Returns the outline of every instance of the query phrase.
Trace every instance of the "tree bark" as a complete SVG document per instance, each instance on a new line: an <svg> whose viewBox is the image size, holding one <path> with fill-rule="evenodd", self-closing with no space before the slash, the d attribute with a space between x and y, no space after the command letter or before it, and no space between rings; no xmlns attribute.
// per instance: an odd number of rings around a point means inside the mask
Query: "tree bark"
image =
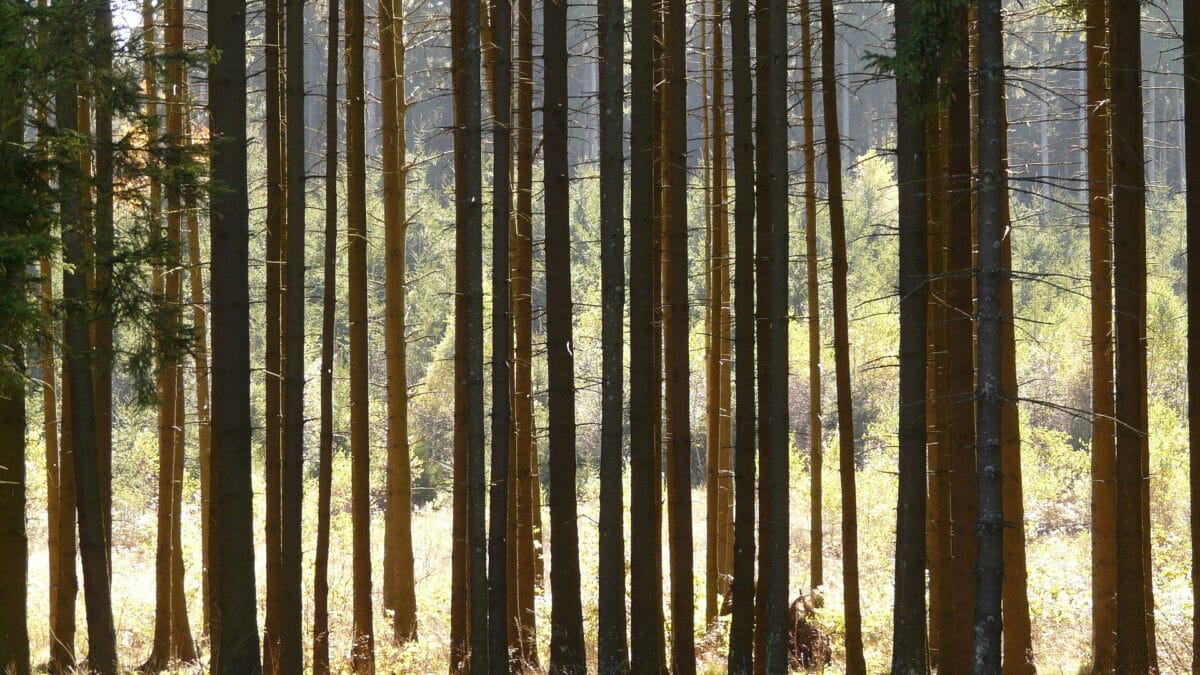
<svg viewBox="0 0 1200 675"><path fill-rule="evenodd" d="M417 625L411 518L411 475L408 436L408 398L405 302L407 211L407 170L406 113L404 60L406 47L404 32L405 11L401 0L382 0L379 9L380 29L383 189L386 273L385 288L385 341L388 394L387 402L388 492L384 554L384 606L393 609L393 637L400 644L417 639Z"/></svg>
<svg viewBox="0 0 1200 675"><path fill-rule="evenodd" d="M1108 60L1108 29L1106 15L1108 4L1105 0L1089 0L1086 5L1087 77L1087 123L1091 316L1092 420L1092 580L1092 658L1094 673L1111 673L1115 668L1116 630L1116 548L1115 443L1112 320L1112 267L1110 102Z"/></svg>
<svg viewBox="0 0 1200 675"><path fill-rule="evenodd" d="M363 37L365 20L363 0L346 0L347 42L346 74L349 105L347 128L347 182L348 293L350 336L350 381L352 484L353 574L353 643L351 657L354 671L359 675L370 675L375 671L370 548L370 434L367 338L367 245L364 58Z"/></svg>
<svg viewBox="0 0 1200 675"><path fill-rule="evenodd" d="M1187 255L1189 279L1187 299L1190 308L1200 308L1200 277L1200 22L1200 8L1194 3L1185 3L1183 10L1184 18L1183 43L1185 155L1187 202ZM1188 313L1188 406L1190 451L1189 455L1190 485L1192 569L1200 568L1200 311L1193 309ZM1200 633L1200 584L1193 582L1193 641ZM1200 650L1193 650L1192 672L1200 671Z"/></svg>
<svg viewBox="0 0 1200 675"><path fill-rule="evenodd" d="M759 180L757 210L758 372L759 384L760 540L758 597L761 605L757 630L762 632L763 672L785 672L788 668L789 629L787 620L789 585L788 405L787 370L788 357L787 260L789 220L787 154L782 148L787 137L786 98L787 39L786 3L779 0L768 0L757 4L758 87L757 164ZM835 132L829 140L831 203L840 199L833 179L840 178L840 166L832 163L839 144ZM826 107L827 124L836 129L836 108L832 116ZM832 15L823 40L832 45ZM825 92L826 101L836 102L830 81ZM853 630L848 614L847 631Z"/></svg>
<svg viewBox="0 0 1200 675"><path fill-rule="evenodd" d="M25 446L26 420L24 379L17 373L2 373L0 377L0 524L0 547L6 552L0 559L0 604L7 609L0 614L0 667L16 675L27 675L30 671L29 638L27 624L27 601L28 545L25 515ZM2 269L0 273L0 284L11 288L24 283L18 278L26 272L21 269ZM19 365L23 360L20 345L4 345L5 359ZM14 143L14 135L4 128L6 143Z"/></svg>
<svg viewBox="0 0 1200 675"><path fill-rule="evenodd" d="M537 666L535 618L535 585L540 549L535 549L535 536L540 534L537 493L537 456L533 440L532 375L532 238L533 84L533 25L531 0L517 0L518 46L516 120L517 131L516 168L516 207L512 248L511 290L513 298L514 343L513 348L513 427L516 489L515 558L516 603L514 609L519 627L514 633L519 663L518 668Z"/></svg>
<svg viewBox="0 0 1200 675"><path fill-rule="evenodd" d="M654 266L655 192L650 188L654 180L654 146L657 124L653 115L654 49L652 45L654 0L634 0L631 5L630 184L639 188L630 191L630 488L630 621L631 647L631 673L660 672L664 666L659 646L662 630L657 554L662 542L656 523L662 507L655 498L655 487L660 478L655 466L655 421L658 417L654 349Z"/></svg>
<svg viewBox="0 0 1200 675"><path fill-rule="evenodd" d="M847 266L842 187L841 143L838 124L838 99L835 69L835 18L832 0L821 0L822 52L821 80L825 130L831 236L835 360L840 460L839 464L842 498L842 526L844 602L846 615L846 669L848 673L865 673L862 638L858 575L857 514L855 481L856 461L849 349L847 294Z"/></svg>
<svg viewBox="0 0 1200 675"><path fill-rule="evenodd" d="M809 339L809 410L811 486L810 497L810 590L814 591L823 585L823 446L821 344L817 237L817 216L814 101L816 92L813 82L811 0L801 0L801 58L803 101L803 121L805 249Z"/></svg>
<svg viewBox="0 0 1200 675"><path fill-rule="evenodd" d="M312 664L315 675L328 675L330 668L329 658L328 571L330 536L333 434L333 384L334 330L337 306L337 235L338 211L337 176L338 168L338 73L340 0L328 0L327 62L325 96L325 229L324 233L320 393L320 409L317 526L317 535L313 579L314 596Z"/></svg>
<svg viewBox="0 0 1200 675"><path fill-rule="evenodd" d="M977 288L977 343L976 430L978 509L977 523L978 549L975 576L978 581L974 622L974 672L999 674L1001 670L1001 638L1003 631L1002 599L1004 568L1003 548L1004 538L1002 459L1002 408L1012 395L1004 389L1002 349L1001 284L1006 274L1001 254L1005 170L1003 149L1004 131L1003 96L1004 92L1003 45L1000 5L981 0L978 7L979 71L979 126L978 263L975 276Z"/></svg>
<svg viewBox="0 0 1200 675"><path fill-rule="evenodd" d="M624 108L624 4L616 0L597 0L600 61L600 143L599 152L601 223L602 375L598 597L597 668L604 675L628 673L629 661L626 635L624 506L622 476L622 448L624 417L624 333L625 267L623 112ZM502 50L508 46L498 40Z"/></svg>
<svg viewBox="0 0 1200 675"><path fill-rule="evenodd" d="M571 273L569 192L567 137L568 96L567 77L567 9L565 0L551 0L544 5L544 41L545 101L543 110L544 136L546 238L545 249L547 288L547 332L551 545L551 622L550 671L562 673L583 673L586 669L580 589L576 496L576 448Z"/></svg>
<svg viewBox="0 0 1200 675"><path fill-rule="evenodd" d="M899 393L899 463L895 566L895 591L892 672L904 675L923 675L929 671L927 648L925 576L926 474L927 422L926 416L928 308L928 264L926 150L924 125L914 97L914 78L896 77L897 122L897 178L899 194L899 274L897 287L900 300ZM895 5L896 54L904 54L912 43L914 29L913 0L905 0Z"/></svg>
<svg viewBox="0 0 1200 675"><path fill-rule="evenodd" d="M1116 517L1116 598L1117 612L1116 667L1119 672L1149 672L1151 666L1150 643L1154 640L1148 617L1154 611L1145 591L1151 575L1142 552L1149 533L1143 523L1143 510L1147 508L1144 486L1148 481L1143 455L1148 447L1146 393L1146 280L1144 138L1142 124L1140 5L1133 0L1114 0L1110 5L1110 59L1112 78L1113 215L1115 302L1115 321Z"/></svg>
<svg viewBox="0 0 1200 675"><path fill-rule="evenodd" d="M733 576L731 587L732 615L729 640L728 669L730 673L747 674L753 670L755 559L754 523L755 519L755 367L754 258L755 175L752 124L753 92L751 78L750 13L748 0L730 0L733 125L735 268L735 379L736 395L734 455L735 486Z"/></svg>
<svg viewBox="0 0 1200 675"><path fill-rule="evenodd" d="M286 81L285 98L286 154L286 265L281 274L287 290L284 308L283 344L284 358L281 482L281 597L279 670L284 673L299 672L303 667L302 537L303 519L302 513L305 415L304 394L307 359L305 352L305 307L308 299L305 275L306 267L306 212L307 200L305 154L306 126L304 116L305 79L304 26L305 0L286 0Z"/></svg>
<svg viewBox="0 0 1200 675"><path fill-rule="evenodd" d="M64 263L63 282L63 297L67 310L64 322L65 366L73 385L70 391L72 436L80 553L82 564L89 647L88 667L100 674L116 673L118 669L104 529L101 513L99 462L91 365L90 311L86 275L85 243L89 235L83 226L85 218L82 208L86 186L83 181L78 158L67 158L58 168ZM59 131L68 134L77 132L77 83L69 81L60 84L56 97L56 115Z"/></svg>
<svg viewBox="0 0 1200 675"><path fill-rule="evenodd" d="M245 5L229 0L211 0L207 11L208 47L222 56L209 64L210 127L213 137L222 141L212 148L211 179L219 187L210 197L212 349L213 355L212 382L213 499L210 538L215 542L211 585L216 599L212 662L214 675L241 673L252 675L261 672L254 583L253 510L251 483L251 435L249 373L248 199L246 189L246 106Z"/></svg>
<svg viewBox="0 0 1200 675"><path fill-rule="evenodd" d="M507 572L508 524L511 424L510 376L512 367L508 359L512 335L508 270L511 193L510 177L511 163L511 25L511 0L495 0L493 22L494 41L492 78L494 102L493 141L493 187L492 343L491 498L488 549L488 593L489 671L508 672L510 659Z"/></svg>

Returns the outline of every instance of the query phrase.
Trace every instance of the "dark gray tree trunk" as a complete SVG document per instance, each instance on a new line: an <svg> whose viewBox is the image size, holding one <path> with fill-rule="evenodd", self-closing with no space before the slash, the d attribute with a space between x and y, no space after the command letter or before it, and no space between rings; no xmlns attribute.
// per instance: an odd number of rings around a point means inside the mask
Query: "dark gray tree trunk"
<svg viewBox="0 0 1200 675"><path fill-rule="evenodd" d="M754 266L755 208L755 153L752 125L753 92L751 74L750 13L748 0L732 0L730 6L733 113L735 278L734 314L735 318L735 425L734 464L735 482L733 579L731 584L732 616L729 641L728 668L730 673L747 674L753 671L753 658L755 575L755 483L756 461Z"/></svg>
<svg viewBox="0 0 1200 675"><path fill-rule="evenodd" d="M597 655L599 672L603 675L626 673L629 667L626 631L622 461L624 382L624 335L625 269L623 120L624 108L624 3L620 0L598 0L600 64L600 143L599 147L601 242L602 346L602 394L601 429Z"/></svg>
<svg viewBox="0 0 1200 675"><path fill-rule="evenodd" d="M978 508L977 529L979 542L976 569L977 589L974 623L974 673L997 674L1001 673L1001 659L1004 521L1002 503L1001 430L1002 409L1009 392L1002 391L1001 338L1001 284L1007 273L1002 264L1001 251L1005 170L1004 165L1004 85L1002 28L999 4L982 0L978 4L979 76L978 258L976 274L977 306L977 345L976 432Z"/></svg>
<svg viewBox="0 0 1200 675"><path fill-rule="evenodd" d="M655 425L658 418L655 365L654 280L654 191L650 188L654 180L654 142L657 127L654 117L653 0L633 0L631 7L630 182L633 187L630 197L630 460L631 511L630 591L631 672L657 673L663 669L662 654L659 648L663 631L657 557L661 544L657 521L661 506L655 497L659 476L655 469Z"/></svg>
<svg viewBox="0 0 1200 675"><path fill-rule="evenodd" d="M251 485L251 435L249 373L248 197L247 199L245 5L231 0L211 0L207 11L208 46L222 56L209 64L209 114L211 134L221 141L213 145L210 176L216 189L210 199L211 256L212 374L213 505L211 538L215 543L211 583L216 601L217 629L213 638L213 673L251 675L261 672L256 613L253 535L253 501Z"/></svg>
<svg viewBox="0 0 1200 675"><path fill-rule="evenodd" d="M925 675L928 671L926 619L926 463L927 423L926 415L928 274L925 125L915 97L916 78L898 77L896 81L897 121L897 180L899 187L899 276L898 280L900 340L899 351L899 462L895 565L895 593L892 672L902 675ZM913 0L902 0L896 3L895 27L896 54L903 55L910 49L914 29Z"/></svg>

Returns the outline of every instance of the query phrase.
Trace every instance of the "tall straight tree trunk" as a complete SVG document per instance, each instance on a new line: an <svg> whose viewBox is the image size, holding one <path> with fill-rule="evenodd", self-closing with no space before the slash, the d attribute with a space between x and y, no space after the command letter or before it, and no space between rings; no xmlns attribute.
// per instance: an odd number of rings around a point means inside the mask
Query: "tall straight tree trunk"
<svg viewBox="0 0 1200 675"><path fill-rule="evenodd" d="M41 354L43 409L43 433L45 440L45 458L47 505L48 598L49 602L50 656L47 666L48 672L57 673L69 667L64 661L64 656L73 659L69 645L73 645L74 625L74 591L71 592L69 636L65 630L67 626L60 620L63 609L59 593L64 580L62 569L63 556L69 551L71 565L70 584L74 589L74 517L70 517L72 531L69 538L63 539L63 522L67 519L61 506L63 498L57 411L54 342L53 337L45 336L39 343ZM43 257L40 263L42 312L49 316L53 304L52 273L49 258Z"/></svg>
<svg viewBox="0 0 1200 675"><path fill-rule="evenodd" d="M200 468L202 598L204 634L211 635L211 622L212 600L210 579L211 549L211 436L211 411L209 377L207 326L208 305L205 301L203 267L200 250L198 212L194 197L186 198L186 211L188 226L188 269L192 308L192 326L194 333L193 352L196 388L198 456ZM192 141L188 124L185 118L186 143L190 145Z"/></svg>
<svg viewBox="0 0 1200 675"><path fill-rule="evenodd" d="M892 672L904 675L923 675L928 672L925 575L926 477L927 422L926 418L928 306L928 265L926 151L924 126L915 100L916 78L898 77L896 83L897 119L897 180L899 188L899 273L897 289L900 298L899 395L899 463L895 565L895 591ZM896 54L903 54L911 48L914 33L913 0L905 0L895 5Z"/></svg>
<svg viewBox="0 0 1200 675"><path fill-rule="evenodd" d="M716 210L715 214L717 270L716 287L721 299L718 315L718 324L721 338L718 346L720 397L720 414L719 441L722 449L718 471L718 512L720 547L718 558L721 595L726 598L730 597L733 563L734 518L733 513L733 439L732 434L733 412L732 375L733 328L731 282L729 178L728 128L725 80L728 69L725 60L724 0L714 0L714 16L718 18L715 28L713 47L714 68L713 73L714 167Z"/></svg>
<svg viewBox="0 0 1200 675"><path fill-rule="evenodd" d="M1086 5L1087 123L1091 316L1092 422L1092 579L1092 660L1095 673L1111 673L1115 666L1116 632L1116 508L1115 443L1112 320L1112 268L1110 102L1108 59L1108 29L1106 15L1108 4L1105 0L1089 0Z"/></svg>
<svg viewBox="0 0 1200 675"><path fill-rule="evenodd" d="M998 675L1001 671L1002 604L1004 568L1004 526L1002 460L1003 406L1013 395L1004 388L1002 345L1002 280L1007 274L1001 252L1006 173L1003 148L1005 116L1003 110L1004 83L1001 8L997 3L981 0L978 5L979 103L978 246L978 263L975 275L978 301L976 358L978 366L978 384L976 388L976 430L978 509L977 521L978 551L975 576L978 582L975 606L973 672Z"/></svg>
<svg viewBox="0 0 1200 675"><path fill-rule="evenodd" d="M511 366L508 359L512 334L509 278L508 271L511 193L510 177L511 159L512 78L511 73L511 0L495 0L493 19L493 57L492 80L494 120L493 125L493 181L492 352L491 495L488 547L488 607L489 671L506 673L509 669L509 628L507 577L509 514L511 417L510 382Z"/></svg>
<svg viewBox="0 0 1200 675"><path fill-rule="evenodd" d="M667 228L665 232L663 287L665 304L664 335L668 433L668 487L671 564L671 670L678 675L695 672L693 546L691 504L691 439L690 426L688 268L687 187L687 125L678 121L686 118L687 103L685 6L683 0L669 0L665 6L666 34L664 120L674 120L667 124L664 148Z"/></svg>
<svg viewBox="0 0 1200 675"><path fill-rule="evenodd" d="M216 601L212 664L214 675L241 673L252 675L261 672L256 614L253 532L252 468L249 372L248 198L247 194L245 6L231 0L211 0L207 10L208 47L221 55L209 64L209 116L211 135L222 142L214 144L211 161L211 179L219 188L210 197L212 351L213 355L212 384L213 497L210 537L215 543L210 581Z"/></svg>
<svg viewBox="0 0 1200 675"><path fill-rule="evenodd" d="M338 212L337 176L338 166L338 73L340 0L328 0L327 64L325 90L325 229L324 234L321 353L320 376L320 409L317 526L317 535L313 579L313 631L312 666L315 675L328 675L330 668L329 660L328 575L332 486L334 325L337 306L337 234Z"/></svg>
<svg viewBox="0 0 1200 675"><path fill-rule="evenodd" d="M1140 4L1132 0L1114 0L1110 5L1110 61L1112 84L1113 212L1115 308L1116 525L1117 614L1116 667L1119 672L1149 672L1151 665L1150 645L1153 640L1149 619L1154 607L1148 603L1146 590L1151 571L1146 567L1143 549L1149 532L1145 530L1142 512L1147 506L1143 486L1148 480L1143 458L1147 445L1146 366L1146 280L1144 140L1142 122Z"/></svg>
<svg viewBox="0 0 1200 675"><path fill-rule="evenodd" d="M1200 223L1200 8L1193 2L1184 5L1183 61L1184 81L1185 185L1188 196L1187 223L1187 254L1189 278L1188 293L1188 334L1189 452L1190 485L1192 569L1200 568L1200 281ZM1200 632L1200 585L1193 582L1193 643ZM1200 650L1193 650L1192 672L1200 671Z"/></svg>
<svg viewBox="0 0 1200 675"><path fill-rule="evenodd" d="M1005 271L1000 280L1001 386L1006 398L1001 411L1001 442L1004 522L1009 525L1004 529L1004 575L1003 579L1004 667L1014 673L1032 675L1035 671L1032 649L1032 631L1028 593L1028 576L1025 545L1025 516L1023 498L1020 422L1018 405L1019 397L1016 362L1015 308L1012 278L1012 233L1007 180L1008 162L1007 140L1008 134L1007 106L1001 97L1000 110L1000 147L1002 154L1003 169L1001 184L1001 268Z"/></svg>
<svg viewBox="0 0 1200 675"><path fill-rule="evenodd" d="M58 170L64 263L63 282L63 298L68 308L64 321L65 368L73 385L70 390L72 437L80 554L84 579L84 592L89 644L88 667L102 675L118 672L118 668L103 522L101 518L100 477L91 365L90 322L92 313L88 305L86 272L85 243L89 234L84 228L85 216L81 209L86 188L78 160L69 158L58 166ZM60 84L56 97L56 117L60 132L69 134L77 131L77 84L68 81Z"/></svg>
<svg viewBox="0 0 1200 675"><path fill-rule="evenodd" d="M165 352L166 335L155 334L158 462L156 532L154 634L151 654L141 668L151 672L165 670L170 658L171 636L171 579L172 487L174 444L174 421L173 400L175 392L174 372ZM144 110L149 126L146 134L158 144L161 131L157 63L159 42L154 4L144 0L142 6L144 35L151 58L146 61L144 76L146 95ZM161 183L156 176L150 176L148 188L150 228L154 237L163 238ZM152 292L156 302L166 302L165 278L168 260L156 259L152 271Z"/></svg>
<svg viewBox="0 0 1200 675"><path fill-rule="evenodd" d="M30 655L27 622L27 605L28 541L26 536L25 461L26 433L25 382L18 373L4 373L0 378L0 524L0 546L6 552L0 560L0 605L6 608L0 615L0 667L16 675L27 675L30 671ZM24 284L20 278L25 269L0 269L0 285L11 288ZM14 364L23 364L23 357L19 345L3 345L2 349L6 360ZM3 136L6 143L19 144L22 138L6 127Z"/></svg>
<svg viewBox="0 0 1200 675"><path fill-rule="evenodd" d="M835 360L840 459L839 464L842 498L843 577L846 624L846 669L848 673L865 673L863 652L858 574L857 515L855 480L856 461L849 350L847 291L847 266L844 215L842 200L842 177L841 144L838 122L838 98L835 67L835 18L832 0L821 0L821 49L822 57L821 80L825 130L831 236Z"/></svg>
<svg viewBox="0 0 1200 675"><path fill-rule="evenodd" d="M101 499L101 515L104 525L107 558L111 577L112 515L112 442L113 408L112 381L113 331L111 289L114 240L113 154L112 89L105 84L105 74L98 77L100 84L94 87L94 193L93 240L94 262L93 289L96 296L97 309L91 332L95 356L93 362ZM106 0L95 4L93 35L93 65L100 74L112 72L114 46L111 4Z"/></svg>
<svg viewBox="0 0 1200 675"><path fill-rule="evenodd" d="M660 478L655 469L655 421L658 417L654 349L654 265L655 193L650 188L654 181L654 146L657 126L653 113L653 87L655 71L653 58L654 0L634 0L631 5L630 184L639 188L630 191L630 488L630 602L631 672L660 672L664 666L659 646L663 632L658 571L658 558L661 541L656 523L662 507L655 498L655 487Z"/></svg>
<svg viewBox="0 0 1200 675"><path fill-rule="evenodd" d="M546 292L548 385L551 546L551 622L550 671L558 673L581 673L586 671L581 602L576 497L576 470L575 405L572 312L568 149L567 8L565 0L550 0L544 6L544 67L545 71L544 136L546 240L545 249L547 288Z"/></svg>
<svg viewBox="0 0 1200 675"><path fill-rule="evenodd" d="M757 167L758 171L757 278L759 330L758 335L759 419L760 505L759 604L757 629L762 636L763 671L771 674L788 670L789 629L787 620L789 585L788 404L787 373L787 247L789 214L786 152L782 149L787 139L786 96L787 40L786 3L780 0L767 0L757 4L758 82ZM841 167L830 163L831 195L837 196L833 176ZM831 160L838 143L835 135L830 141ZM831 87L825 91L826 101L836 101ZM827 109L827 123L836 126L836 110L831 118ZM832 45L831 35L826 34L825 41ZM827 30L832 31L832 16ZM847 630L852 629L848 615Z"/></svg>
<svg viewBox="0 0 1200 675"><path fill-rule="evenodd" d="M265 0L265 117L266 195L265 290L264 451L265 521L264 525L266 586L265 619L263 635L263 669L269 675L279 674L280 637L284 592L282 574L282 430L282 331L281 320L283 292L282 244L286 227L285 143L281 109L283 80L281 53L283 34L282 0Z"/></svg>
<svg viewBox="0 0 1200 675"><path fill-rule="evenodd" d="M508 272L511 218L511 161L512 91L511 58L512 0L495 0L493 20L494 62L492 78L494 100L493 145L493 232L492 301L493 315L492 338L492 439L488 590L489 671L506 673L509 669L510 625L508 607L510 596L507 586L508 576L509 519L513 517L508 508L510 503L511 411L511 364L508 359L512 341L511 292Z"/></svg>
<svg viewBox="0 0 1200 675"><path fill-rule="evenodd" d="M73 672L76 665L75 645L78 585L77 566L77 534L75 460L70 394L71 384L65 358L61 365L61 411L58 418L61 426L60 447L57 462L58 489L56 498L59 521L57 530L58 552L56 559L57 572L54 587L56 592L51 601L52 615L49 671L53 673Z"/></svg>
<svg viewBox="0 0 1200 675"><path fill-rule="evenodd" d="M805 248L809 341L809 409L811 486L810 497L810 589L814 591L823 585L823 520L822 515L823 493L823 447L821 345L817 234L817 215L814 102L816 92L813 81L811 0L801 0L801 58L803 101L803 121Z"/></svg>
<svg viewBox="0 0 1200 675"><path fill-rule="evenodd" d="M347 47L346 68L348 108L347 137L347 183L348 293L350 337L350 382L352 482L353 578L353 625L352 666L357 675L371 675L375 670L370 548L370 434L367 338L367 245L364 59L363 37L365 21L363 0L346 0Z"/></svg>
<svg viewBox="0 0 1200 675"><path fill-rule="evenodd" d="M749 674L753 667L754 603L755 579L754 567L755 551L754 531L755 511L755 385L754 246L755 176L752 124L753 91L751 82L750 13L748 0L730 0L733 126L735 267L734 325L736 408L735 412L734 461L735 485L733 575L731 586L731 622L729 639L728 666L729 673Z"/></svg>
<svg viewBox="0 0 1200 675"><path fill-rule="evenodd" d="M451 41L454 124L453 129L456 238L454 316L454 421L452 555L451 622L450 631L450 674L469 672L471 648L469 644L470 614L470 566L468 523L469 509L469 463L467 430L466 351L467 344L466 313L467 291L466 256L459 253L463 247L465 211L466 173L460 166L459 159L465 151L465 135L461 121L465 105L465 78L462 52L465 43L462 0L451 0Z"/></svg>
<svg viewBox="0 0 1200 675"><path fill-rule="evenodd" d="M624 421L624 332L625 268L623 111L624 107L624 3L617 0L597 0L600 61L600 142L599 153L601 221L602 378L601 440L597 655L599 672L605 675L618 675L628 672L629 660L626 635L624 506L622 476L622 445ZM501 51L507 45L498 39Z"/></svg>
<svg viewBox="0 0 1200 675"><path fill-rule="evenodd" d="M953 553L949 572L954 616L941 657L946 668L969 669L973 661L969 645L973 644L971 622L961 618L975 616L977 539L976 458L975 412L972 316L974 312L972 294L971 143L970 96L968 42L969 21L967 7L957 9L953 22L958 29L956 56L946 64L945 84L950 96L946 112L943 142L945 147L946 237L946 307L945 422L948 464L951 511L951 545Z"/></svg>
<svg viewBox="0 0 1200 675"><path fill-rule="evenodd" d="M183 364L180 354L171 358L171 441L171 569L171 656L185 662L195 661L196 653L188 619L184 587L184 569L181 544L181 517L184 457L185 453ZM166 6L164 32L166 53L173 57L168 63L168 90L166 100L166 141L169 148L177 151L185 145L186 100L185 95L186 68L183 59L183 0L171 0ZM174 314L182 311L182 246L183 200L179 188L169 187L167 191L167 235L174 263L165 280L166 299Z"/></svg>
<svg viewBox="0 0 1200 675"><path fill-rule="evenodd" d="M927 245L930 294L928 324L926 426L932 448L928 456L929 473L927 523L927 561L929 580L931 666L941 668L943 658L953 661L953 645L949 642L954 620L953 598L950 473L951 456L949 402L946 390L948 356L947 347L947 282L948 199L946 179L947 146L942 139L941 124L945 117L943 107L931 107L925 114L924 124L926 139L926 179ZM930 83L930 95L939 95L936 83Z"/></svg>
<svg viewBox="0 0 1200 675"><path fill-rule="evenodd" d="M517 0L518 46L516 120L517 131L516 166L516 207L512 248L511 290L513 298L514 343L513 348L513 426L516 488L515 559L516 602L514 609L518 622L516 637L520 665L534 667L537 663L537 654L534 605L537 564L541 554L534 548L535 522L540 522L537 512L537 457L533 439L532 378L532 254L533 68L533 24L531 0Z"/></svg>
<svg viewBox="0 0 1200 675"><path fill-rule="evenodd" d="M28 540L26 532L26 430L27 426L24 373L24 358L22 346L15 339L12 344L0 345L0 352L7 363L12 364L12 372L0 373L0 549L6 552L0 559L0 605L6 608L0 615L0 667L16 675L27 675L30 671L29 633L27 624L28 604ZM24 115L18 98L1 104L0 139L6 144L0 155L6 166L23 150ZM9 263L0 268L0 286L8 292L26 292L31 285L23 265Z"/></svg>
<svg viewBox="0 0 1200 675"><path fill-rule="evenodd" d="M398 644L417 639L417 627L411 517L411 475L408 436L408 398L405 302L407 207L407 147L405 125L406 113L404 60L406 45L403 31L405 15L402 0L383 0L379 7L380 30L382 141L386 277L385 282L385 346L387 362L388 460L387 485L388 495L384 552L384 606L393 609L393 635Z"/></svg>
<svg viewBox="0 0 1200 675"><path fill-rule="evenodd" d="M713 145L711 110L710 104L709 25L710 8L706 2L702 2L698 18L700 42L699 49L700 66L702 142L701 158L704 202L704 252L702 261L704 273L704 363L705 391L704 409L705 425L705 517L706 523L705 546L705 628L713 627L719 612L719 585L717 528L719 501L717 496L720 454L720 423L719 348L720 340L718 322L720 301L715 292L716 274L714 218L715 202L712 159Z"/></svg>
<svg viewBox="0 0 1200 675"><path fill-rule="evenodd" d="M308 297L305 281L306 259L306 209L307 201L305 151L306 126L304 116L305 78L304 26L305 0L286 0L286 88L285 93L286 165L286 265L282 273L287 290L284 308L283 344L284 358L281 484L281 582L283 594L281 599L279 668L282 673L297 672L303 668L302 517L305 413L304 391L307 360L305 352L305 307Z"/></svg>

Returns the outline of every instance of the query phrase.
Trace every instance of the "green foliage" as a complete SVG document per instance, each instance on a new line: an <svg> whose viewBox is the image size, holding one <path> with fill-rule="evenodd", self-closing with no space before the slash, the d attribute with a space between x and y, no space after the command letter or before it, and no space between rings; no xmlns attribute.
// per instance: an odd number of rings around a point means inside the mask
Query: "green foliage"
<svg viewBox="0 0 1200 675"><path fill-rule="evenodd" d="M940 101L938 94L938 79L948 63L961 56L959 52L964 27L963 14L969 4L969 0L911 0L909 4L911 13L904 48L891 55L869 52L866 60L879 74L889 74L911 86L909 103L922 116Z"/></svg>

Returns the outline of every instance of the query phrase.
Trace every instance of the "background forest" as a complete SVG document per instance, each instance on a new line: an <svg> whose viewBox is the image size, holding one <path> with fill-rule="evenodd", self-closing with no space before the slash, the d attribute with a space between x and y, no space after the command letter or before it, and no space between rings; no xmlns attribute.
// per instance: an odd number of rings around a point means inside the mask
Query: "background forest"
<svg viewBox="0 0 1200 675"><path fill-rule="evenodd" d="M975 662L975 386L984 380L975 237L984 201L980 61L989 58L974 4L959 0L702 0L554 2L495 0L277 0L0 2L0 486L0 670L232 672L647 672L740 672L760 658L770 673L788 668L786 607L802 594L827 650L790 665L850 672L998 672L1000 660ZM1184 54L1200 60L1197 10L1189 0L1038 0L1002 3L1004 214L1005 357L1003 443L1015 442L1017 514L1005 482L1004 672L1194 672L1193 510L1189 409L1188 250L1200 226L1188 213L1186 125L1199 115L1185 99ZM1144 159L1142 314L1123 312L1122 245L1121 159L1118 101L1117 44L1134 44ZM1122 316L1144 322L1144 382L1130 391L1119 352ZM919 128L921 191L901 177L905 127ZM921 316L901 304L915 240L921 251ZM1117 625L1126 583L1146 594L1145 626ZM919 445L921 517L908 520L903 480ZM907 337L919 334L920 397L905 397ZM758 222L741 220L756 194L734 166L758 151ZM1142 577L1116 561L1136 525ZM905 560L918 570L919 610L899 590ZM1145 422L1122 426L1122 392L1134 391ZM1144 503L1113 486L1132 461ZM1146 448L1141 466L1121 450L1126 426ZM758 343L741 373L740 315ZM758 301L736 297L742 276L757 275ZM920 234L900 213L919 191ZM902 12L913 25L908 52L896 48ZM916 442L904 429L913 404L921 409ZM555 557L577 561L571 581L555 569ZM898 101L896 73L918 95ZM901 638L916 616L919 646Z"/></svg>

